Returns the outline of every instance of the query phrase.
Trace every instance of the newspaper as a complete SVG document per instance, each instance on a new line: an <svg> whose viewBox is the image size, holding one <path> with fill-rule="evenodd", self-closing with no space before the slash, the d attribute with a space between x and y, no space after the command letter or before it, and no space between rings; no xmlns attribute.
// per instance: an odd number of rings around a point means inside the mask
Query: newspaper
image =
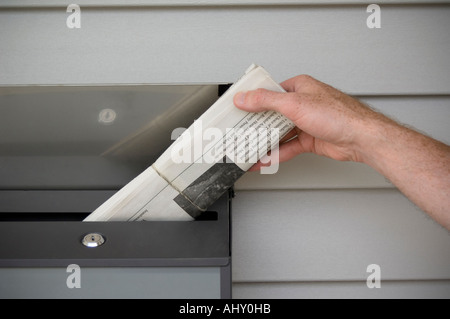
<svg viewBox="0 0 450 319"><path fill-rule="evenodd" d="M222 96L173 142L171 146L147 169L122 188L87 217L84 221L137 221L170 220L189 221L198 217L239 179L250 167L278 145L280 139L286 135L294 126L292 122L277 112L269 111L258 113L248 113L235 107L233 101L234 96L237 92L263 88L275 91L284 92L283 88L274 81L263 67L252 64L243 76L225 92Z"/></svg>

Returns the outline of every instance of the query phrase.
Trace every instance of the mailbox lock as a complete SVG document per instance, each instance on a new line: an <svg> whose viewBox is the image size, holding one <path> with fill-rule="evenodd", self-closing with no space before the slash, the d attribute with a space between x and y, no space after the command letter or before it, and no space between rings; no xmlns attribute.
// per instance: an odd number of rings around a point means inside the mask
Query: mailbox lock
<svg viewBox="0 0 450 319"><path fill-rule="evenodd" d="M96 233L90 233L86 235L85 235L83 239L82 240L82 244L87 247L91 247L91 248L100 246L105 242L105 238L100 234Z"/></svg>

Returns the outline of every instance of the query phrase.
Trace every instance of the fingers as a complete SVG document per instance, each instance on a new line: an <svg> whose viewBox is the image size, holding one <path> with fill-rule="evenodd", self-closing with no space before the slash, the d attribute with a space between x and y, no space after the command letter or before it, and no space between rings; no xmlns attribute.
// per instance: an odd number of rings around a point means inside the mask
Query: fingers
<svg viewBox="0 0 450 319"><path fill-rule="evenodd" d="M251 112L259 112L263 111L270 110L280 111L287 102L286 93L275 92L264 89L258 89L253 91L241 92L237 93L234 98L234 104L239 108L246 111Z"/></svg>
<svg viewBox="0 0 450 319"><path fill-rule="evenodd" d="M279 84L288 92L309 93L316 92L320 88L322 83L314 78L308 75L299 75L285 81Z"/></svg>
<svg viewBox="0 0 450 319"><path fill-rule="evenodd" d="M324 84L310 76L306 75L299 75L281 83L281 86L288 92L286 93L276 92L264 89L260 89L237 93L234 98L234 104L241 109L250 112L259 112L269 110L274 110L283 114L292 120L292 116L294 116L297 108L296 108L303 100L302 98L304 94L308 95L319 92L324 89Z"/></svg>
<svg viewBox="0 0 450 319"><path fill-rule="evenodd" d="M280 83L281 86L288 92L296 92L299 86L300 85L297 85L298 80L298 76L297 76L284 81L285 82Z"/></svg>
<svg viewBox="0 0 450 319"><path fill-rule="evenodd" d="M272 110L280 113L298 125L297 121L302 115L301 108L304 106L303 99L308 97L304 97L296 92L288 93L275 92L264 89L259 89L257 90L237 93L234 98L234 102L237 107L248 112L260 112L270 110Z"/></svg>
<svg viewBox="0 0 450 319"><path fill-rule="evenodd" d="M299 154L306 152L310 152L314 150L314 138L310 135L306 133L309 127L305 127L305 123L311 123L306 119L310 119L307 115L311 112L313 97L323 91L323 84L311 77L306 75L300 75L282 82L281 85L287 92L276 92L264 89L260 89L237 93L234 97L234 103L238 108L248 112L261 112L271 110L281 113L295 123L298 126L292 130L281 140L279 150L275 156L271 156L269 163L264 163L267 161L261 161L255 164L249 171L254 171L258 170L263 166L269 166L275 163L287 161Z"/></svg>
<svg viewBox="0 0 450 319"><path fill-rule="evenodd" d="M282 144L297 136L299 134L300 130L296 127L295 127L285 135L279 142L281 144Z"/></svg>
<svg viewBox="0 0 450 319"><path fill-rule="evenodd" d="M298 139L294 139L280 145L278 151L278 155L277 157L270 153L270 162L265 161L263 162L259 161L248 170L251 171L258 171L264 166L268 166L272 165L276 163L281 163L289 160L302 153L308 152L309 150L304 149L300 140Z"/></svg>

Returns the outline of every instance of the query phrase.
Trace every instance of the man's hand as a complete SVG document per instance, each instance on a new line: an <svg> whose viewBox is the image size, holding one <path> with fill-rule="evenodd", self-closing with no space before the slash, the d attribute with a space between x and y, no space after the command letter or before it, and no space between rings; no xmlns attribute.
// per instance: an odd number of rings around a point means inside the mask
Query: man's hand
<svg viewBox="0 0 450 319"><path fill-rule="evenodd" d="M280 93L261 89L236 94L233 101L237 107L249 112L258 112L268 110L275 110L292 120L297 126L280 142L279 153L280 162L288 160L301 153L310 152L343 161L353 161L366 163L385 176L416 204L440 223L450 230L450 147L442 143L403 126L370 108L359 101L337 90L306 75L299 75L280 84L288 93ZM258 169L262 163L258 163L252 169Z"/></svg>
<svg viewBox="0 0 450 319"><path fill-rule="evenodd" d="M361 142L362 143L360 135L368 118L375 118L380 116L357 100L325 84L305 75L299 75L280 84L289 93L280 93L261 89L253 91L238 93L235 97L234 102L237 107L250 112L258 112L271 109L277 111L293 121L298 126L283 139L289 141L280 145L280 161L286 161L299 154L306 152L310 152L325 156L342 161L362 161L359 152Z"/></svg>

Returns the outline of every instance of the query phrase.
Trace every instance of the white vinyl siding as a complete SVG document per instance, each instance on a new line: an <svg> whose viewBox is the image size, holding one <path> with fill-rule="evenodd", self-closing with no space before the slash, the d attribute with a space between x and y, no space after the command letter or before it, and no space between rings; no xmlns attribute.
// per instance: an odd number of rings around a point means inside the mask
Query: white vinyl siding
<svg viewBox="0 0 450 319"><path fill-rule="evenodd" d="M369 29L366 25L368 3L363 1L272 1L268 0L218 1L135 1L122 5L122 1L78 1L82 11L81 29L68 29L65 24L68 14L58 2L48 0L43 3L35 1L5 1L0 7L0 85L54 84L225 83L234 82L251 63L263 65L278 82L299 74L308 74L360 98L373 107L434 137L450 143L450 6L448 1L377 1L381 8L381 29ZM305 154L282 166L276 175L246 174L236 185L236 196L233 203L233 297L238 298L314 298L318 297L419 298L450 298L450 237L448 232L427 217L377 172L361 164L340 162ZM366 267L371 264L381 265L382 289L368 289Z"/></svg>

